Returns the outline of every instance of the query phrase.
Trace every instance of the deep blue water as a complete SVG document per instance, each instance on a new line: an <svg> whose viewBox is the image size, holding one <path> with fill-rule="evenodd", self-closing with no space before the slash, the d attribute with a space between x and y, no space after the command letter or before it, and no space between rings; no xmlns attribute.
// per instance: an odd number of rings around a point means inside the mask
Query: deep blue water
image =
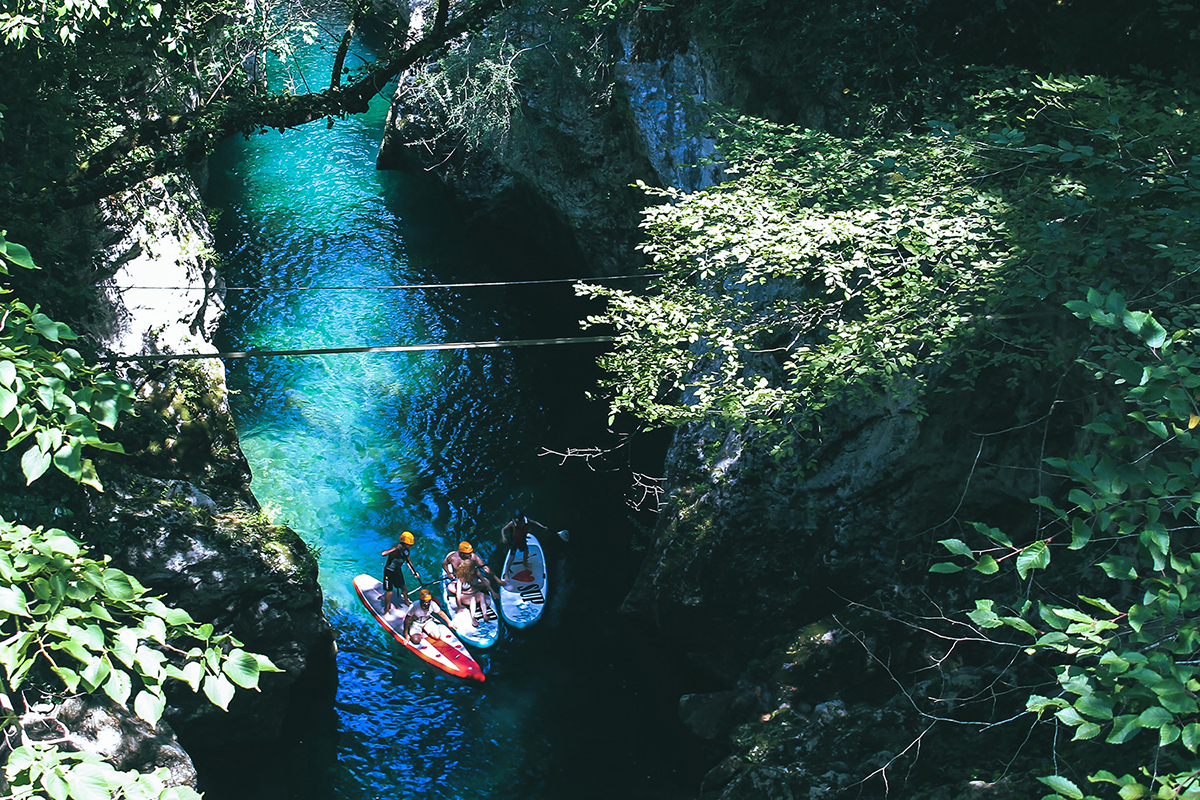
<svg viewBox="0 0 1200 800"><path fill-rule="evenodd" d="M631 513L624 503L628 479L539 455L540 449L604 444L606 409L583 394L594 387L598 344L506 350L315 356L241 360L228 364L234 411L257 497L275 520L290 525L318 550L327 614L337 631L339 686L334 720L319 730L292 732L306 741L254 779L241 775L211 782L209 797L370 798L683 798L696 794L674 708L674 668L615 614L637 568ZM387 102L377 97L370 114L227 143L213 163L207 200L222 211L217 229L230 287L347 287L551 278L576 274L577 266L473 235L428 176L378 172L373 165ZM571 543L551 542L552 592L545 620L482 654L488 682L468 685L422 663L389 638L358 603L350 584L356 573L381 571L380 553L406 528L418 535L415 562L425 575L435 574L441 557L464 537L491 554L504 520L518 506L554 530L570 529ZM222 349L288 349L581 335L576 321L589 311L565 284L461 289L393 290L229 291ZM314 50L304 63L314 73L328 54Z"/></svg>

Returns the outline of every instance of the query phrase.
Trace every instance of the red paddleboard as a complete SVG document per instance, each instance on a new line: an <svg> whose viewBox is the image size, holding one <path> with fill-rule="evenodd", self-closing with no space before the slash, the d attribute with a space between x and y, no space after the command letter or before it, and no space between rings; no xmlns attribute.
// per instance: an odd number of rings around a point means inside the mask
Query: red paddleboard
<svg viewBox="0 0 1200 800"><path fill-rule="evenodd" d="M403 604L399 591L393 593L393 600L400 601L400 605L392 607L385 616L382 609L383 601L382 583L371 575L361 574L353 580L354 587L360 599L380 624L399 642L423 660L451 674L468 679L484 681L485 676L479 664L474 660L461 642L442 625L447 634L445 640L438 641L425 637L419 645L414 645L401 631L407 605Z"/></svg>

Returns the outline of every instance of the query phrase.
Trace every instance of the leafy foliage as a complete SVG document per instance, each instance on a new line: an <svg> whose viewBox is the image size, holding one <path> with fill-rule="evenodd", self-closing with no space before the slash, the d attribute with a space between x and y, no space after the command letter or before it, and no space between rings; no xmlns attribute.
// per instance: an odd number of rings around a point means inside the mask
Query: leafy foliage
<svg viewBox="0 0 1200 800"><path fill-rule="evenodd" d="M616 327L619 348L604 357L614 413L630 412L649 422L672 424L715 418L785 431L783 450L800 440L819 441L845 411L877 404L923 412L923 398L934 388L962 387L989 366L1067 364L1070 359L1046 324L1080 285L1103 275L1125 275L1147 288L1145 298L1163 296L1200 265L1194 228L1200 161L1178 146L1195 138L1195 97L1171 86L1091 79L1046 79L991 73L983 77L968 106L951 117L930 123L928 133L848 140L747 119L726 123L721 131L733 179L697 193L646 190L667 202L645 211L646 250L659 276L648 294L584 285L582 293L608 300L608 310L589 321Z"/></svg>
<svg viewBox="0 0 1200 800"><path fill-rule="evenodd" d="M153 726L165 708L164 684L169 679L187 684L194 692L202 690L214 704L227 709L236 685L256 690L260 671L277 671L266 657L249 654L229 634L215 634L212 625L195 623L184 610L170 608L154 597L132 576L108 566L106 560L87 559L78 543L63 531L36 529L0 522L0 627L7 621L20 624L17 632L0 642L0 662L11 690L19 690L36 667L49 670L69 693L102 691L122 706L132 701L132 710ZM177 645L185 641L195 643L186 650Z"/></svg>
<svg viewBox="0 0 1200 800"><path fill-rule="evenodd" d="M109 565L109 559L87 557L82 545L64 531L0 521L0 690L12 701L29 685L63 694L100 692L154 726L165 712L168 681L181 683L226 710L238 687L257 689L260 673L280 671L264 656L248 653L234 637L194 621L186 611L168 607L130 575ZM78 455L84 445L121 451L97 438L96 425L112 428L120 412L131 408L132 389L109 373L94 372L72 349L52 350L46 344L74 338L69 328L14 300L4 303L4 330L0 332L0 405L11 448L23 441L34 441L22 457L22 467L29 484L41 477L52 463L67 476L99 490L94 468ZM116 797L188 800L198 796L188 788L167 787L165 770L149 775L121 772L95 758L24 739L10 755L3 769L14 797L48 796L57 800ZM36 268L28 250L0 237L0 269L16 266ZM18 717L10 716L2 724L20 727Z"/></svg>
<svg viewBox="0 0 1200 800"><path fill-rule="evenodd" d="M98 489L102 489L91 461L82 455L84 446L115 452L123 451L118 443L105 442L99 437L97 426L112 429L120 413L132 409L133 388L110 372L86 367L78 351L60 345L77 337L66 324L58 322L17 300L3 302L3 328L0 332L0 421L9 435L6 451L30 441L20 460L28 484L40 477L51 465L75 480ZM8 242L0 234L0 247L5 248L0 264L0 274L7 274L9 264L29 269L36 268L26 249Z"/></svg>
<svg viewBox="0 0 1200 800"><path fill-rule="evenodd" d="M38 797L48 797L54 800L64 800L69 797L78 800L108 800L119 797L129 800L199 800L200 794L185 786L168 786L169 772L165 767L148 774L119 771L92 753L70 753L45 745L31 744L17 747L9 757L7 770L14 800Z"/></svg>
<svg viewBox="0 0 1200 800"><path fill-rule="evenodd" d="M1043 496L1033 501L1053 513L1053 521L1030 543L1016 547L1004 533L979 523L975 528L990 541L981 549L973 549L958 539L941 542L951 554L970 560L978 572L997 575L1007 561L1022 579L1036 582L1009 612L997 612L999 599L978 599L970 620L984 630L1007 626L1028 637L1027 653L1047 652L1056 656L1057 695L1030 695L1027 710L1073 730L1073 742L1101 738L1109 744L1124 745L1146 731L1157 738L1156 766L1118 777L1108 770L1096 770L1089 781L1118 785L1121 797L1200 797L1200 667L1195 656L1200 647L1200 554L1195 549L1200 523L1200 495L1193 490L1200 471L1200 410L1200 359L1195 350L1200 331L1200 308L1185 304L1162 309L1171 315L1164 326L1152 314L1129 309L1122 293L1089 290L1087 300L1071 301L1071 311L1101 331L1117 331L1127 336L1094 346L1086 363L1097 375L1122 389L1129 412L1101 415L1087 426L1103 442L1096 452L1048 460L1074 480L1065 506ZM1051 571L1053 552L1070 559L1066 575L1083 569L1088 593L1064 603L1064 577ZM1084 794L1065 777L1042 779L1059 796L1079 800ZM1136 758L1113 756L1114 763L1136 763Z"/></svg>
<svg viewBox="0 0 1200 800"><path fill-rule="evenodd" d="M472 40L456 51L434 63L415 70L403 99L405 103L426 109L438 123L432 139L415 142L432 148L440 136L448 136L460 145L472 150L495 146L506 137L513 113L519 108L517 61L524 52L510 45L506 41Z"/></svg>

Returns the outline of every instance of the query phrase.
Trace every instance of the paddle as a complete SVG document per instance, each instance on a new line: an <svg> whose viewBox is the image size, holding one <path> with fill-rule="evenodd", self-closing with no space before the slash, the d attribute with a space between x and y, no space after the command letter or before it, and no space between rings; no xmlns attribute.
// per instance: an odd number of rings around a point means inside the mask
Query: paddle
<svg viewBox="0 0 1200 800"><path fill-rule="evenodd" d="M569 541L569 531L565 529L564 530L558 531L557 534L562 541L567 542Z"/></svg>

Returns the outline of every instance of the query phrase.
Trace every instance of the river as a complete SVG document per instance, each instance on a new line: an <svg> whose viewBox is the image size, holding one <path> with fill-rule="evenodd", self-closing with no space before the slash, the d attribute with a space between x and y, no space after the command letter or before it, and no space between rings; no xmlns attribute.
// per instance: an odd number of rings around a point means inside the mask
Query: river
<svg viewBox="0 0 1200 800"><path fill-rule="evenodd" d="M256 495L274 519L293 526L318 553L327 615L337 631L339 684L334 719L296 734L290 756L255 775L209 773L207 797L381 798L683 798L697 792L670 689L672 667L615 613L637 570L636 521L625 502L629 476L592 472L581 462L540 455L541 450L605 444L606 408L584 396L595 385L597 344L503 350L333 355L242 360L228 364L233 408ZM575 275L579 267L473 235L429 176L375 171L374 161L387 103L377 96L368 114L227 143L213 161L207 198L221 212L216 228L227 281L231 289L220 341L223 349L291 349L575 336L586 308L567 284L380 290L369 287L546 279ZM569 544L551 536L551 595L544 620L479 654L488 676L485 684L467 684L421 663L389 637L357 601L350 582L357 573L380 573L382 552L406 529L417 534L414 562L426 576L461 538L475 542L485 555L494 552L500 527L517 506L554 530L570 530ZM303 54L308 75L327 74L328 51Z"/></svg>

